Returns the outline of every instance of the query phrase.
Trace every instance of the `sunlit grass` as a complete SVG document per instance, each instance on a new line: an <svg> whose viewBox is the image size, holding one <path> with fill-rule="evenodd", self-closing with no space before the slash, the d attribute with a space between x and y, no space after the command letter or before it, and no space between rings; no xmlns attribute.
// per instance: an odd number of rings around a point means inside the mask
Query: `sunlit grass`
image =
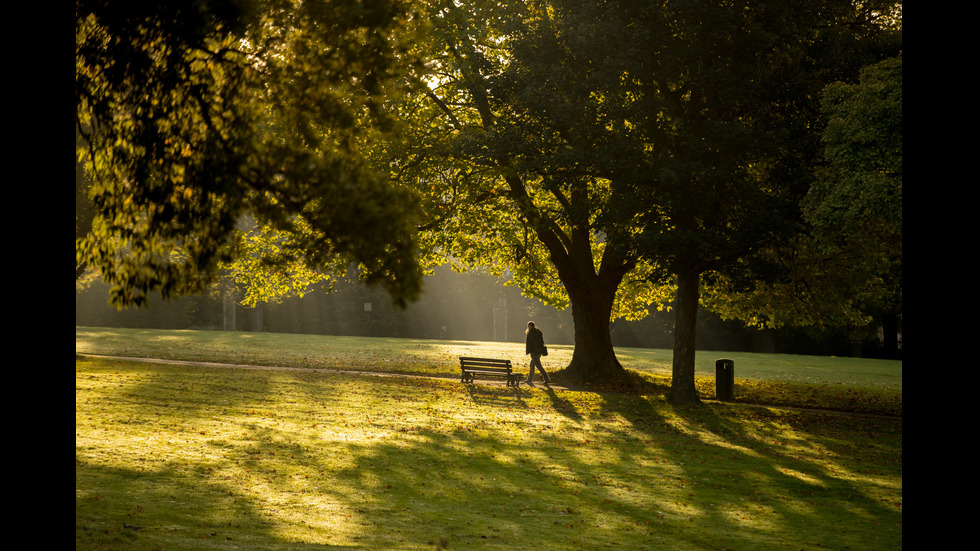
<svg viewBox="0 0 980 551"><path fill-rule="evenodd" d="M459 376L458 357L462 355L511 359L518 371L526 373L529 366L523 343L424 340L262 333L120 329L76 327L76 352L80 353L240 364L397 373L451 378ZM799 407L824 408L869 413L902 414L902 362L851 358L699 351L697 355L697 388L703 399L715 397L715 360L722 357L734 360L736 381L735 400L743 402ZM624 366L646 380L650 386L665 389L669 386L672 359L670 350L625 348L616 351ZM543 360L550 372L565 366L571 361L573 346L549 346L551 354Z"/></svg>
<svg viewBox="0 0 980 551"><path fill-rule="evenodd" d="M444 542L451 549L723 549L900 549L902 509L902 421L782 412L728 404L710 404L700 408L670 407L660 397L463 384L453 380L364 376L317 371L192 367L76 358L76 549L434 549Z"/></svg>

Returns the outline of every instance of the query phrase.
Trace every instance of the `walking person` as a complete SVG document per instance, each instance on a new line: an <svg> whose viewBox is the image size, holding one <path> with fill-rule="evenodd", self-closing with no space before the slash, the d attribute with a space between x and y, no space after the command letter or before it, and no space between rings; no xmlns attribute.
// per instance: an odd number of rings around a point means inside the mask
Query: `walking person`
<svg viewBox="0 0 980 551"><path fill-rule="evenodd" d="M543 334L540 329L536 328L533 321L529 321L527 325L526 334L526 354L530 354L531 358L529 373L525 382L528 384L532 383L535 367L539 370L543 378L546 385L551 383L550 378L544 369L540 359L542 355L547 355L547 349L544 343Z"/></svg>

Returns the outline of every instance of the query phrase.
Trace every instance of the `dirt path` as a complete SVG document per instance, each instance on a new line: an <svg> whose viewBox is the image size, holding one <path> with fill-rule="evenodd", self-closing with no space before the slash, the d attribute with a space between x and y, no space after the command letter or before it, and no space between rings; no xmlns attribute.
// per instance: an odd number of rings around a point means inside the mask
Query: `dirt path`
<svg viewBox="0 0 980 551"><path fill-rule="evenodd" d="M132 357L91 354L75 354L78 356L117 360L176 365L261 370L292 371L327 373L334 373L365 376L415 378L441 380L448 381L459 380L454 376L432 376L412 374L371 371L348 370L329 368L315 368L234 364L211 362ZM499 386L506 386L506 382L501 379L483 379L475 381L482 385ZM550 388L564 390L576 390L576 389L551 383ZM543 384L536 382L532 385L527 385L522 379L520 384L534 388L544 388Z"/></svg>

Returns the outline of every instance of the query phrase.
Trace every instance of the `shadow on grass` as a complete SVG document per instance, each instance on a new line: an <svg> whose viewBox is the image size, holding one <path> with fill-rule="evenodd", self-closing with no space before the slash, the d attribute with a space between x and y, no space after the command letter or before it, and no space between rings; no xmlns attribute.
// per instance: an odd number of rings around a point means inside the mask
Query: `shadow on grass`
<svg viewBox="0 0 980 551"><path fill-rule="evenodd" d="M118 532L124 545L133 539L171 549L192 548L203 538L256 549L409 549L446 542L450 548L520 548L577 549L588 547L699 549L704 548L869 548L901 542L901 506L884 503L844 475L862 468L864 440L855 436L855 426L831 426L760 410L746 416L724 406L673 407L657 399L615 394L584 396L563 391L310 373L161 368L140 365L76 371L76 381L86 377L111 379L101 389L106 435L160 422L197 455L162 457L149 445L143 465L132 451L121 466L108 467L101 454L115 454L111 443L76 445L76 530L87 538L125 523L139 525L150 515L157 523L137 532ZM899 445L897 475L902 474Z"/></svg>
<svg viewBox="0 0 980 551"><path fill-rule="evenodd" d="M889 542L901 545L902 424L900 419L862 419L834 414L792 413L725 404L677 405L638 396L615 396L604 402L604 413L629 421L622 429L609 429L624 438L639 434L663 453L663 460L675 467L673 478L684 489L686 501L695 507L699 521L723 527L733 535L725 543L736 548L751 542L755 545L778 547L776 533L792 533L795 542L829 548L876 548ZM859 485L855 480L868 477L899 482L898 492L886 482ZM739 538L748 532L757 534L748 541ZM634 456L623 454L622 462L635 460Z"/></svg>
<svg viewBox="0 0 980 551"><path fill-rule="evenodd" d="M519 387L508 387L504 385L462 384L472 401L482 405L497 405L509 407L515 407L526 408L527 406L524 400L528 391Z"/></svg>

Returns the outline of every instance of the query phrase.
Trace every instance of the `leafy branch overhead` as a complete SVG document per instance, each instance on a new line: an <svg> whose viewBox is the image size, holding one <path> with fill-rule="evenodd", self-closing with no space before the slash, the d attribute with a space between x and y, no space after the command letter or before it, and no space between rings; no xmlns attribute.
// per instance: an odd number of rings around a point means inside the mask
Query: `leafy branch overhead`
<svg viewBox="0 0 980 551"><path fill-rule="evenodd" d="M151 291L165 296L200 290L212 279L220 262L234 259L233 232L243 216L250 215L274 231L292 232L298 225L309 230L294 233L294 250L311 270L332 266L338 257L362 266L366 281L384 284L398 303L414 298L420 290L421 272L416 262L415 202L412 194L393 186L363 159L356 146L359 128L392 129L379 105L397 93L406 73L418 69L407 54L414 32L410 10L399 1L374 2L368 10L354 3L257 1L126 3L76 1L76 127L83 139L76 152L93 179L91 197L96 214L90 233L76 242L77 259L98 268L113 288L113 300L117 305L144 304Z"/></svg>

